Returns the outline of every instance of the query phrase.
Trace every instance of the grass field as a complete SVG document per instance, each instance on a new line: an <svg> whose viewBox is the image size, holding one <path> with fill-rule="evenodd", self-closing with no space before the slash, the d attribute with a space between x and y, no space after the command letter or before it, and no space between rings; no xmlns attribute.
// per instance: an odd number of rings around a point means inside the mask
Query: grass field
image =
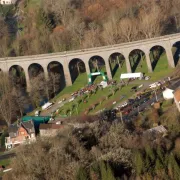
<svg viewBox="0 0 180 180"><path fill-rule="evenodd" d="M135 72L142 72L151 77L150 81L156 81L162 78L167 76L173 72L173 68L169 68L167 58L165 53L163 53L157 63L154 69L154 73L148 73L147 65L146 64L146 60L141 60L136 69ZM83 112L89 107L93 105L95 103L100 99L107 96L110 92L109 88L107 88L102 91L103 90L98 90L96 94L92 95L88 100L87 98L87 103L82 103L78 106L77 110L75 107L72 111L72 105L76 103L74 102L68 103L63 106L61 113L65 113L66 109L71 109L73 115L81 114ZM71 93L72 93L82 88L87 85L87 75L88 74L84 73L78 76L78 77L72 86L66 88L58 94L55 99L60 99L69 97ZM90 111L90 113L94 113L104 108L108 107L112 107L113 100L114 102L115 100L118 104L121 95L126 95L126 98L130 97L133 94L129 91L133 85L128 85L128 86L119 91L113 96L112 96L107 100L103 101L101 105L98 105L95 109L95 110ZM120 70L119 66L117 70L114 74L113 79L118 81L117 82L121 81L120 80L120 74L122 73L126 73L126 64L124 63ZM97 76L94 81L94 83L97 83L103 80L101 76ZM135 84L143 83L145 81L140 81L138 80L133 82L135 86ZM101 70L101 71L105 72L106 70L104 66ZM115 67L111 66L113 70L113 68Z"/></svg>
<svg viewBox="0 0 180 180"><path fill-rule="evenodd" d="M100 99L105 98L111 93L110 88L111 87L109 87L102 90L99 90L95 93L97 94L93 94L88 98L87 96L86 101L87 101L86 103L82 102L79 104L78 109L74 108L71 112L73 113L70 115L78 115L85 111L88 107L92 106L92 105L100 100ZM99 106L96 106L95 110L93 110L89 113L91 114L100 110L107 107L111 108L113 101L120 102L120 99L121 95L125 95L127 97L122 100L128 99L127 98L133 94L130 92L131 88L135 85L132 84L130 85L129 85L116 92L114 96L113 95L108 99L103 101L102 104L97 105ZM66 113L64 112L68 109L72 109L72 106L73 104L76 105L76 103L79 99L83 99L80 97L78 98L72 102L65 104L61 109L60 107L61 112Z"/></svg>

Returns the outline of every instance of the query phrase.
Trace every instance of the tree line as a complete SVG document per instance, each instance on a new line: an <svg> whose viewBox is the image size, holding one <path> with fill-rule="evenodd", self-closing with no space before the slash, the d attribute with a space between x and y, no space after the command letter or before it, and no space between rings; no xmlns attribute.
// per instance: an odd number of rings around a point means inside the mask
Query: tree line
<svg viewBox="0 0 180 180"><path fill-rule="evenodd" d="M19 79L23 79L23 83L25 80L25 76L15 77L12 74L10 75L1 72L0 75L1 76L0 81L0 114L1 124L4 124L9 125L18 119L18 117L22 117L28 110L31 106L31 111L36 108L38 108L57 94L61 88L60 83L60 75L55 73L50 73L48 78L45 78L44 74L42 73L34 77L30 80L31 87L29 92L26 92L26 87L23 87L23 85L19 80Z"/></svg>
<svg viewBox="0 0 180 180"><path fill-rule="evenodd" d="M180 0L167 0L165 4L163 0L156 1L146 0L133 0L129 1L123 0L117 0L113 1L109 0L105 1L101 0L79 0L60 0L56 1L52 0L42 0L37 2L30 0L23 0L14 7L7 11L5 7L1 7L0 23L1 27L0 34L0 57L38 54L72 50L95 47L100 46L133 41L147 38L151 38L163 35L179 32L180 28L180 15L179 11L180 5ZM9 22L13 19L14 21L13 25Z"/></svg>

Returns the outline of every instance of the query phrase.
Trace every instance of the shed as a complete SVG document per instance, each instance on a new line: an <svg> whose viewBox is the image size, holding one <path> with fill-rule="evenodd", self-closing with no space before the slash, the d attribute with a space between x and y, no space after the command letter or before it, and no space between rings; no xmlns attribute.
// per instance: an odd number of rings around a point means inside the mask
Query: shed
<svg viewBox="0 0 180 180"><path fill-rule="evenodd" d="M173 95L174 90L167 88L163 91L163 98L166 100L173 99L174 97L174 93Z"/></svg>

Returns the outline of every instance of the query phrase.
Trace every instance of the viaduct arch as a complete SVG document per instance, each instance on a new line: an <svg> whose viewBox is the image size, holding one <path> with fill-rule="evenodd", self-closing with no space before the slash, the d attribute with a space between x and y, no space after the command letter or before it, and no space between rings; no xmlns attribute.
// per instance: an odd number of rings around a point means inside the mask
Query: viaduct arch
<svg viewBox="0 0 180 180"><path fill-rule="evenodd" d="M10 68L15 65L21 66L24 70L26 80L27 88L30 88L30 78L28 70L31 64L39 64L42 68L46 78L48 77L48 66L52 61L59 62L63 67L66 87L72 85L72 79L70 70L69 66L70 62L74 59L79 59L83 61L87 74L89 74L90 70L89 61L92 57L97 56L101 57L104 60L106 72L109 79L112 79L112 72L109 61L109 58L112 54L117 53L121 54L124 57L126 66L127 72L132 72L132 70L129 58L131 52L136 49L141 50L144 54L146 60L147 66L149 72L153 72L152 64L150 57L150 51L152 47L157 46L161 46L165 51L167 56L168 64L170 67L174 68L177 63L177 59L178 55L176 50L176 54L172 54L172 48L175 44L179 48L179 44L176 43L180 41L180 33L149 39L120 44L113 45L80 50L48 54L36 55L28 56L12 57L0 58L0 69L4 72L8 72ZM176 57L176 60L173 58Z"/></svg>

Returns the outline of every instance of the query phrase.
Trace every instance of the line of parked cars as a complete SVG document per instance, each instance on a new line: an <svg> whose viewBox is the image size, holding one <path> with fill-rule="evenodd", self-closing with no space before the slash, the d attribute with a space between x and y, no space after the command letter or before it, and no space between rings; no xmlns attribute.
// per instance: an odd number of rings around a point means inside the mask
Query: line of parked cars
<svg viewBox="0 0 180 180"><path fill-rule="evenodd" d="M116 109L117 111L121 111L123 115L125 115L129 114L132 110L137 108L142 104L148 101L149 99L150 101L150 97L152 93L150 92L148 92L141 95L138 95L137 97L133 99L129 99L120 106L119 105Z"/></svg>

